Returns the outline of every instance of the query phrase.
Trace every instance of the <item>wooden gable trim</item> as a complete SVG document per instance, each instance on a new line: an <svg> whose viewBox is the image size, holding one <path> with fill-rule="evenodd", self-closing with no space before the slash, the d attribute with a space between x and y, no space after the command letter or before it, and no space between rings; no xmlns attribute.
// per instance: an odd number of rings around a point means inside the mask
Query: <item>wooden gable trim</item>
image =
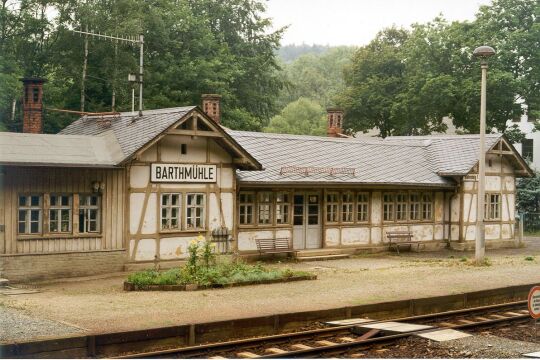
<svg viewBox="0 0 540 360"><path fill-rule="evenodd" d="M235 163L242 165L247 169L258 170L262 170L262 165L218 125L214 121L200 111L199 107L195 107L170 126L139 149L132 155L121 163L121 165L139 156L161 140L167 135L176 135L199 136L214 137L218 143L227 150L231 150L238 156L234 160ZM176 128L193 117L194 121L191 131ZM206 125L213 131L197 130L197 122L200 120L204 121Z"/></svg>
<svg viewBox="0 0 540 360"><path fill-rule="evenodd" d="M510 142L505 135L502 135L500 139L487 151L487 153L510 157L514 159L514 163L519 164L521 168L516 168L515 173L521 176L530 177L534 176L534 172L527 163L521 156ZM505 146L509 150L505 150Z"/></svg>

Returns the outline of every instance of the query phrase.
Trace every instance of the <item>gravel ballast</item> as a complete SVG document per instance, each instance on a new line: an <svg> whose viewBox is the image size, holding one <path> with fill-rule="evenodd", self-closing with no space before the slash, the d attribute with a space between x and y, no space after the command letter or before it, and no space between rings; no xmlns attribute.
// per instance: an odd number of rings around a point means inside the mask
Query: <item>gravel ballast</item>
<svg viewBox="0 0 540 360"><path fill-rule="evenodd" d="M10 309L0 305L0 342L18 341L43 337L51 337L68 335L81 332L81 329L63 324L55 321L37 318L36 316L29 316L16 309Z"/></svg>

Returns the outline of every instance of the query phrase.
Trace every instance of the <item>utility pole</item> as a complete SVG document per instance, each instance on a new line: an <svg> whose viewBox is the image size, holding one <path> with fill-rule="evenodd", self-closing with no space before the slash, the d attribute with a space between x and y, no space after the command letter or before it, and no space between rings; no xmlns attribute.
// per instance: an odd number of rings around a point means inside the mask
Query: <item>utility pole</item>
<svg viewBox="0 0 540 360"><path fill-rule="evenodd" d="M138 81L139 85L139 116L142 116L143 112L143 66L144 44L144 37L142 34L137 37L128 36L128 37L110 35L92 32L86 29L86 31L74 30L70 30L73 32L88 36L110 40L118 42L124 42L134 44L138 44L140 48L139 71L139 77Z"/></svg>
<svg viewBox="0 0 540 360"><path fill-rule="evenodd" d="M480 118L480 144L478 170L478 183L477 206L476 232L475 247L475 259L477 263L483 263L485 254L485 225L484 221L485 215L485 143L486 121L486 101L487 71L488 67L487 60L490 56L496 55L494 49L488 46L481 46L474 50L473 55L480 58L482 76L481 81L481 95Z"/></svg>
<svg viewBox="0 0 540 360"><path fill-rule="evenodd" d="M88 37L89 36L85 35L84 46L84 53L83 68L82 72L81 93L81 97L80 102L81 112L85 112L85 85L87 68L88 54ZM86 31L88 31L88 27L86 27Z"/></svg>

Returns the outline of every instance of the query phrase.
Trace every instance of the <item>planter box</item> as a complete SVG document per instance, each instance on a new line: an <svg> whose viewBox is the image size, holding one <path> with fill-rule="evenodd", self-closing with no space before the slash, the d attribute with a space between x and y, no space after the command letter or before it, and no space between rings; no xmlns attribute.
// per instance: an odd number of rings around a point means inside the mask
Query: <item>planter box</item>
<svg viewBox="0 0 540 360"><path fill-rule="evenodd" d="M216 288L226 288L242 286L264 284L268 284L297 281L308 280L313 280L317 279L317 275L305 275L301 276L294 276L286 278L278 279L254 281L224 284L206 285L208 286L194 284L180 285L136 285L127 281L124 282L124 290L127 291L192 291Z"/></svg>

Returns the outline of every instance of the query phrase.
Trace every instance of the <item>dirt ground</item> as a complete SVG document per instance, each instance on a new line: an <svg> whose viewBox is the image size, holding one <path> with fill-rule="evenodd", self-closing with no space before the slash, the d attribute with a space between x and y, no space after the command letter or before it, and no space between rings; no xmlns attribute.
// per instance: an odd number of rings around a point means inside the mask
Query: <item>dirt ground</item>
<svg viewBox="0 0 540 360"><path fill-rule="evenodd" d="M267 265L311 271L318 275L318 280L188 292L124 292L121 285L128 274L115 274L110 276L70 279L46 283L35 283L40 293L11 296L0 296L0 307L38 319L53 320L81 330L73 331L95 333L119 331L256 316L271 314L365 304L385 301L451 294L514 285L540 283L540 238L527 241L527 247L517 249L487 250L490 266L476 266L471 263L472 253L445 251L433 253L378 254L358 256L340 260L293 263L271 263ZM4 338L14 340L7 329L8 334Z"/></svg>

